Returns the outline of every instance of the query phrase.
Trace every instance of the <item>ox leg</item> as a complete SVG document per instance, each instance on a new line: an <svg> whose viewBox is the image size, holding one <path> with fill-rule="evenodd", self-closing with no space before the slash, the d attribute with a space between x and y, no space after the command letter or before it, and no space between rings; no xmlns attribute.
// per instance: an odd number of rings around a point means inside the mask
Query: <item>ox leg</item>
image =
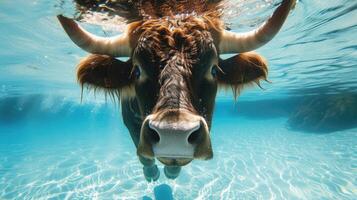
<svg viewBox="0 0 357 200"><path fill-rule="evenodd" d="M139 156L139 158L140 162L144 165L143 170L143 172L147 181L149 182L158 180L159 176L160 176L160 172L156 164L155 163L155 159L148 159L141 156Z"/></svg>
<svg viewBox="0 0 357 200"><path fill-rule="evenodd" d="M165 176L170 179L175 179L179 176L181 169L181 167L179 166L165 166L164 169Z"/></svg>
<svg viewBox="0 0 357 200"><path fill-rule="evenodd" d="M140 117L140 115L138 105L136 99L130 99L132 100L124 99L121 101L122 107L122 114L124 122L130 133L132 139L136 147L137 147L139 142L140 136L140 132L142 121ZM160 172L156 164L155 163L155 159L148 159L141 156L139 156L139 160L143 165L143 172L146 179L149 182L158 180L159 176L160 176Z"/></svg>

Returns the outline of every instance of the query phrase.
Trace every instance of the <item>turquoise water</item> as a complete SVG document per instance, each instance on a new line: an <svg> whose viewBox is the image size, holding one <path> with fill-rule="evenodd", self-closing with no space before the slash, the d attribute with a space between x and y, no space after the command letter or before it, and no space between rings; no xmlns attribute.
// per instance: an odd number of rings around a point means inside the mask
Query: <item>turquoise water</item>
<svg viewBox="0 0 357 200"><path fill-rule="evenodd" d="M167 192L176 199L357 199L357 125L353 119L357 117L356 107L357 79L357 5L354 1L344 0L328 1L324 0L300 1L277 37L267 45L257 51L269 59L271 84L263 83L264 90L250 87L244 90L235 104L229 91L221 91L218 97L211 136L214 150L214 159L207 161L195 161L184 167L177 180L169 180L162 174L157 183L147 183L142 173L142 167L136 157L135 148L121 119L120 106L110 101L105 101L104 95L85 92L82 104L80 100L80 89L75 80L75 64L86 54L74 45L64 33L55 17L58 13L73 14L73 4L69 1L45 1L5 0L0 3L0 199L161 199ZM250 29L264 20L280 1L238 1L227 2L226 18L233 29L238 31ZM338 120L323 124L316 128L297 126L293 116L332 110L341 104L337 99L342 96L345 100L341 103L352 112L340 112ZM106 25L104 30L94 24L98 21L89 17L85 26L93 32L104 35L114 33L117 28ZM324 105L324 100L329 99L326 107L311 106L306 113L301 113L303 102L315 102L317 97L318 105ZM168 191L159 190L162 185L170 187ZM350 122L347 126L340 121ZM334 128L326 128L328 124Z"/></svg>

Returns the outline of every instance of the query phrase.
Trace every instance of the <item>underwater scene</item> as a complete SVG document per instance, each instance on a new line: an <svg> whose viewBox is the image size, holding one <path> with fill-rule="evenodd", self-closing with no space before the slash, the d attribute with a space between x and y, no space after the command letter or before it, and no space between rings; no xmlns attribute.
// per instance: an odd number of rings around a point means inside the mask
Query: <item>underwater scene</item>
<svg viewBox="0 0 357 200"><path fill-rule="evenodd" d="M135 143L121 113L127 109L113 93L90 87L81 87L77 80L77 63L90 54L83 49L86 41L79 44L69 37L56 16L61 15L74 19L88 32L104 37L113 36L125 32L126 22L123 18L112 13L114 2L126 1L54 0L2 0L0 4L0 199L179 199L336 199L347 200L357 199L357 2L349 0L298 0L292 8L279 32L266 44L254 51L265 58L269 71L267 80L239 87L223 87L218 89L209 132L205 133L209 137L213 158L195 159L182 167L177 177L173 178L167 175L164 162L155 160L159 171L154 181L147 178L143 171L145 167L138 158L140 144ZM225 0L220 3L221 17L230 33L237 33L251 31L265 23L277 9L290 0ZM227 49L226 53L221 53L219 63L227 60L241 51L234 51L223 45L220 50ZM132 60L123 54L113 62L126 63ZM145 71L132 71L135 76L144 76ZM220 81L219 70L210 72ZM200 117L200 130L207 121ZM95 7L87 8L88 2L95 2ZM158 145L153 145L155 154L160 150ZM136 15L125 11L124 16ZM187 136L189 141L196 138ZM200 0L199 2L219 2Z"/></svg>

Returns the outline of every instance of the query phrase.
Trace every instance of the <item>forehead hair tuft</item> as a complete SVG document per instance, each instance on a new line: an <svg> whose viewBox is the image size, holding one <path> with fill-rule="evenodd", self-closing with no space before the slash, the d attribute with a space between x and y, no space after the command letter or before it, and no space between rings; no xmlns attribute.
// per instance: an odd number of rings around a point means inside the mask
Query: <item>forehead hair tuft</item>
<svg viewBox="0 0 357 200"><path fill-rule="evenodd" d="M187 59L191 59L194 61L199 58L199 55L203 53L207 49L213 45L213 43L217 41L218 30L222 28L222 24L219 20L209 17L209 15L200 17L189 15L177 18L177 16L164 18L147 20L136 27L134 31L138 38L137 50L147 52L152 61L161 62L167 61L171 57L179 52L185 54Z"/></svg>

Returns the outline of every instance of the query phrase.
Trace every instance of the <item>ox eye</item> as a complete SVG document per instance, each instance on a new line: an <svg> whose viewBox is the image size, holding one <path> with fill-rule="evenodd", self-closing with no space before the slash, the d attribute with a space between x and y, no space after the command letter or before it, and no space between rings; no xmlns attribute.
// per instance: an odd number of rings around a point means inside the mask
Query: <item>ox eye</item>
<svg viewBox="0 0 357 200"><path fill-rule="evenodd" d="M214 65L211 69L211 73L213 77L216 77L218 73L218 69L216 65Z"/></svg>
<svg viewBox="0 0 357 200"><path fill-rule="evenodd" d="M139 66L135 66L133 73L132 73L135 78L138 79L140 77L141 73L140 67Z"/></svg>

